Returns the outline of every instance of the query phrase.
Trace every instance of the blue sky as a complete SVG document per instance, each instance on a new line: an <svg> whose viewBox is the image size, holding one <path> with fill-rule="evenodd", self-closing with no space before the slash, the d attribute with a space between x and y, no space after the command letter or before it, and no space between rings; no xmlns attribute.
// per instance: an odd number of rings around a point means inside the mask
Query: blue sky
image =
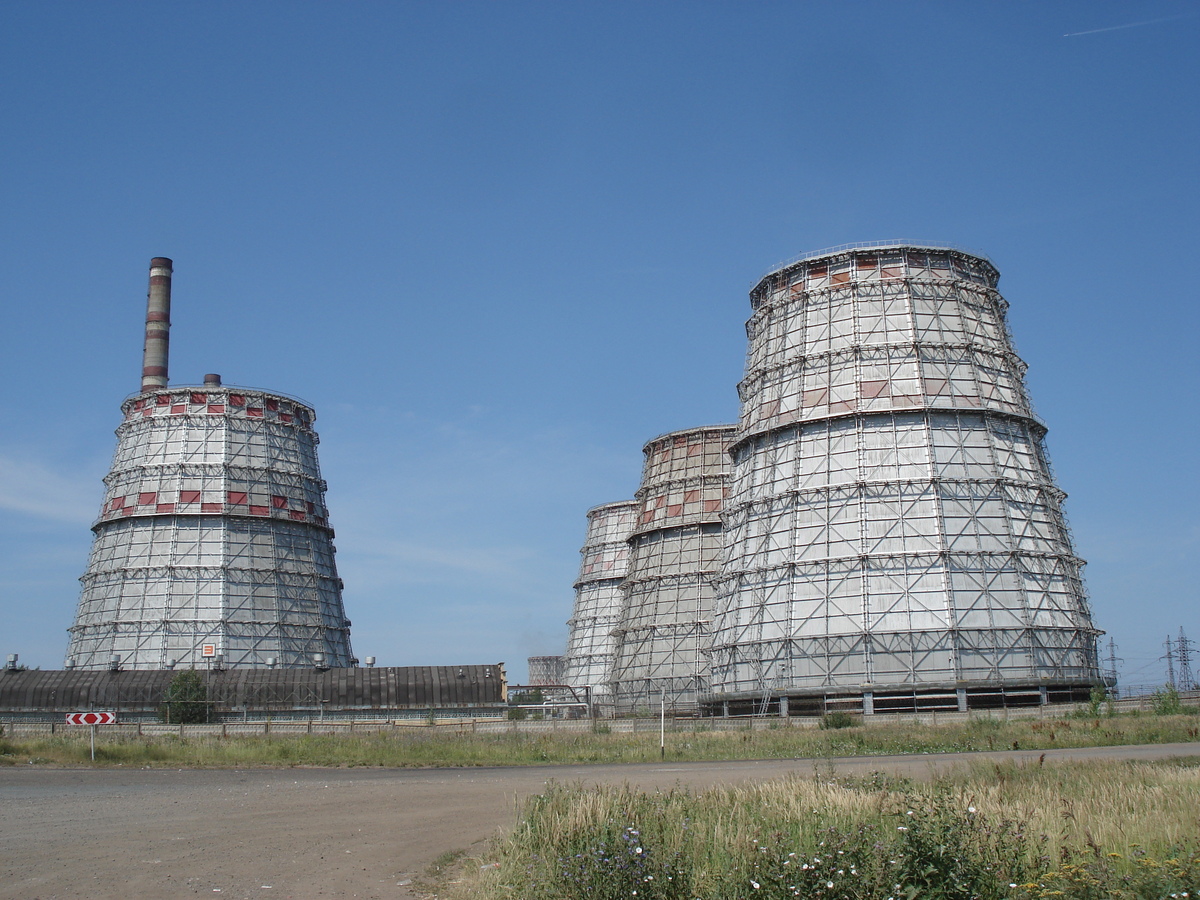
<svg viewBox="0 0 1200 900"><path fill-rule="evenodd" d="M0 282L4 351L0 356L0 651L45 668L61 665L123 398L138 387L147 266L152 255L175 259L171 376L179 384L219 371L227 382L285 391L314 404L355 652L392 665L507 661L512 681L524 679L527 655L562 653L588 507L633 495L645 440L668 430L736 420L749 286L778 260L843 242L894 238L950 242L986 253L999 267L1012 325L1082 557L1097 625L1115 638L1127 683L1163 681L1162 640L1182 627L1198 641L1197 290L1200 9L1188 2L546 3L5 3L0 11Z"/></svg>

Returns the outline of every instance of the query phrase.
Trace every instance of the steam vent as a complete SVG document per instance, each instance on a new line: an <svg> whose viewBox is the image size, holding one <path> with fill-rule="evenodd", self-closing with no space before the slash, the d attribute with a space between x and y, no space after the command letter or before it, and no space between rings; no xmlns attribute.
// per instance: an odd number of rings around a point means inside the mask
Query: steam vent
<svg viewBox="0 0 1200 900"><path fill-rule="evenodd" d="M985 259L952 249L894 244L821 253L772 271L753 289L739 429L731 442L730 495L723 509L725 556L714 602L709 713L817 712L843 704L867 713L920 708L968 708L1079 699L1100 682L1093 626L1061 504L1043 447L1044 427L1033 414L1023 381L1025 366L1011 346L996 269Z"/></svg>
<svg viewBox="0 0 1200 900"><path fill-rule="evenodd" d="M224 667L347 667L353 662L346 620L316 450L313 409L283 394L223 386L218 375L206 375L203 385L170 387L167 380L172 260L156 257L151 263L142 390L122 404L123 419L99 517L93 526L94 541L67 653L67 667L152 669L206 664L205 646Z"/></svg>

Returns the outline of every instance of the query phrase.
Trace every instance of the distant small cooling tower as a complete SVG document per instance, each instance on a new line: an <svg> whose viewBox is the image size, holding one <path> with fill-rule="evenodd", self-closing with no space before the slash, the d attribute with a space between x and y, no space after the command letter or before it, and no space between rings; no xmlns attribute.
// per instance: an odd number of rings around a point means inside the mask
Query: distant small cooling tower
<svg viewBox="0 0 1200 900"><path fill-rule="evenodd" d="M662 706L677 712L694 710L698 696L708 689L708 659L714 580L720 568L722 541L721 513L729 468L727 446L737 430L732 426L709 426L662 435L645 444L642 484L636 495L640 508L629 539L629 566L622 588L622 608L617 628L611 683L616 714L630 714Z"/></svg>
<svg viewBox="0 0 1200 900"><path fill-rule="evenodd" d="M724 524L726 555L716 600L711 648L712 692L705 700L710 712L818 712L841 705L866 712L1006 705L1082 699L1100 679L1093 626L1074 551L1042 442L1046 430L1032 411L1023 380L1025 366L1011 346L996 269L985 258L942 247L875 244L813 255L769 273L752 291L749 346Z"/></svg>
<svg viewBox="0 0 1200 900"><path fill-rule="evenodd" d="M121 404L124 416L100 514L93 528L95 538L67 653L68 667L159 669L173 662L183 666L204 665L206 646L228 667L347 666L353 662L345 613L316 451L315 414L309 406L283 394L224 386L217 375L206 376L204 385L168 387L167 367L172 261L156 257L152 262L141 392Z"/></svg>
<svg viewBox="0 0 1200 900"><path fill-rule="evenodd" d="M574 687L589 687L593 704L608 712L611 702L610 678L615 647L614 628L618 626L622 597L621 586L628 570L629 554L628 541L642 505L636 500L600 505L588 511L588 530L582 550L579 577L575 584L575 602L569 626L567 653L564 660L564 682Z"/></svg>

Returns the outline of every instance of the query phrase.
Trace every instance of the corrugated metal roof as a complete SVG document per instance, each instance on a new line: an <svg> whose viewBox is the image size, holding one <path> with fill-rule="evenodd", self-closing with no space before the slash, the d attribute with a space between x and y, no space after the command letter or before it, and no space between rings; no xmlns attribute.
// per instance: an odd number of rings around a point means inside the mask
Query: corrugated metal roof
<svg viewBox="0 0 1200 900"><path fill-rule="evenodd" d="M438 709L505 706L508 697L503 663L490 665L313 669L232 669L221 671L198 670L208 681L210 699L225 708L271 709L325 705L326 709ZM178 670L87 671L74 670L0 671L0 712L24 710L156 709Z"/></svg>

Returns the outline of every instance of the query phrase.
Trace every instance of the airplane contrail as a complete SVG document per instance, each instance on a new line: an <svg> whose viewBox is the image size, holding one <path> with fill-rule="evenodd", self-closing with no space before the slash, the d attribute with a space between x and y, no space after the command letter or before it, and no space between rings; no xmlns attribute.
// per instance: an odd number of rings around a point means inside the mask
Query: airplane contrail
<svg viewBox="0 0 1200 900"><path fill-rule="evenodd" d="M1063 34L1064 37L1080 36L1125 29L1164 22L1172 21L1180 19L1194 17L1198 13L1191 13L1130 23L1083 31Z"/></svg>

